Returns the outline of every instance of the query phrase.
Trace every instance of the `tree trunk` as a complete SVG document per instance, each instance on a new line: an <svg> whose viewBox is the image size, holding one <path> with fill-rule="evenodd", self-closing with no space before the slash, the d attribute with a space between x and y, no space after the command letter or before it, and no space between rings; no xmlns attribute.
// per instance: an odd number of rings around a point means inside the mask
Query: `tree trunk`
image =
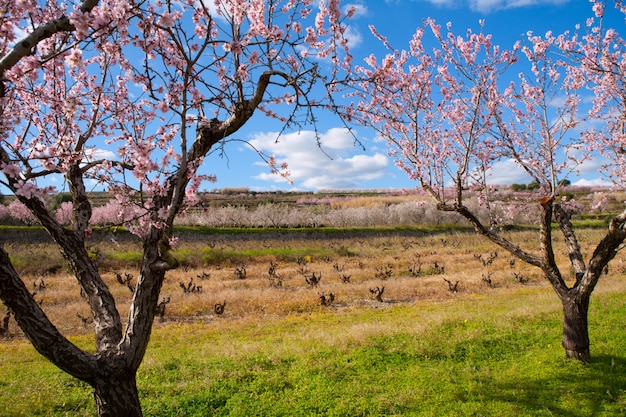
<svg viewBox="0 0 626 417"><path fill-rule="evenodd" d="M588 322L589 295L581 296L568 295L561 298L563 306L564 315L562 344L566 352L567 357L579 360L586 363L590 361Z"/></svg>
<svg viewBox="0 0 626 417"><path fill-rule="evenodd" d="M137 389L135 374L134 373L123 378L116 377L110 378L102 378L92 384L99 417L143 417Z"/></svg>

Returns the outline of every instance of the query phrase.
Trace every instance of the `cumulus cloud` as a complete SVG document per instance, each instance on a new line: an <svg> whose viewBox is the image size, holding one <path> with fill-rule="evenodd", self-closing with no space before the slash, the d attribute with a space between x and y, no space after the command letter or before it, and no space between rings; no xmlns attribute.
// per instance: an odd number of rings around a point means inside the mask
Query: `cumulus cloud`
<svg viewBox="0 0 626 417"><path fill-rule="evenodd" d="M572 180L572 185L581 186L612 186L614 184L602 177L600 172L606 172L606 166L611 165L611 161L607 158L602 156L596 156L584 161L577 167L576 172L581 178L577 180Z"/></svg>
<svg viewBox="0 0 626 417"><path fill-rule="evenodd" d="M610 164L610 160L605 157L598 156L586 160L581 163L576 168L576 172L580 174L588 176L590 175L597 174L601 171L604 171L606 166Z"/></svg>
<svg viewBox="0 0 626 417"><path fill-rule="evenodd" d="M614 185L612 183L601 178L587 179L583 178L571 183L573 186L598 187L598 186L605 187L609 187Z"/></svg>
<svg viewBox="0 0 626 417"><path fill-rule="evenodd" d="M111 160L111 161L116 159L115 153L109 150L105 149L99 149L94 148L90 149L85 149L85 156L87 161L106 160Z"/></svg>
<svg viewBox="0 0 626 417"><path fill-rule="evenodd" d="M518 184L530 183L533 179L520 167L514 159L508 159L495 163L494 165L487 173L487 183L493 185Z"/></svg>
<svg viewBox="0 0 626 417"><path fill-rule="evenodd" d="M495 185L526 184L533 181L531 177L512 159L508 159L496 163L488 172L487 184ZM575 172L568 176L573 185L584 185L589 186L600 185L605 186L610 184L606 180L601 178L599 172L607 162L606 158L600 157L595 157L584 161L575 167Z"/></svg>
<svg viewBox="0 0 626 417"><path fill-rule="evenodd" d="M348 42L349 48L356 48L362 43L363 39L362 35L358 29L353 26L348 25L344 33L344 36Z"/></svg>
<svg viewBox="0 0 626 417"><path fill-rule="evenodd" d="M340 189L363 188L365 182L383 177L389 164L388 159L384 154L378 153L371 155L359 153L360 149L354 146L354 139L346 129L340 128L333 128L322 134L316 139L314 131L304 131L282 135L276 142L277 132L258 133L250 140L250 144L255 148L269 155L274 155L279 165L284 162L288 164L290 174L289 178L297 188L317 189ZM254 178L274 182L281 182L286 181L279 176L265 172Z"/></svg>

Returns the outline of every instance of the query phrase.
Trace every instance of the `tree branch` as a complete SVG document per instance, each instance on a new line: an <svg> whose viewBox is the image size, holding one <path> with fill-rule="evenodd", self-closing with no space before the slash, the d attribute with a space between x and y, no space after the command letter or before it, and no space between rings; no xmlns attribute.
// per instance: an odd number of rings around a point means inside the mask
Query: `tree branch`
<svg viewBox="0 0 626 417"><path fill-rule="evenodd" d="M158 299L165 276L165 268L154 268L155 263L160 259L158 251L159 244L164 238L164 230L151 226L144 240L142 266L129 313L127 326L120 344L126 364L131 369L136 371L141 363L149 341L149 336L152 330Z"/></svg>
<svg viewBox="0 0 626 417"><path fill-rule="evenodd" d="M255 92L249 100L243 100L236 104L236 108L228 119L221 121L214 119L205 124L201 124L198 128L198 133L189 153L189 162L193 162L205 156L214 144L234 133L242 127L252 116L254 112L262 100L269 84L272 76L279 76L289 81L288 75L279 71L267 71L260 75Z"/></svg>
<svg viewBox="0 0 626 417"><path fill-rule="evenodd" d="M51 37L57 33L64 32L70 32L75 29L74 25L70 23L68 16L61 16L60 18L50 21L35 29L23 39L15 44L15 45L5 56L0 59L0 79L5 71L11 68L24 57L28 56L32 53L32 49L40 42ZM97 4L99 0L85 0L79 8L84 13L91 11Z"/></svg>
<svg viewBox="0 0 626 417"><path fill-rule="evenodd" d="M84 245L84 237L77 237L76 233L62 227L47 210L42 201L35 197L28 199L18 196L19 200L29 209L47 231L61 250L65 258L72 269L78 281L88 298L90 307L94 320L97 350L100 351L118 343L121 337L121 321L115 304L115 300L106 285L102 280L96 267L89 257Z"/></svg>
<svg viewBox="0 0 626 417"><path fill-rule="evenodd" d="M89 227L89 222L92 212L91 204L88 197L84 183L82 170L78 162L70 167L66 176L69 184L73 202L73 223L72 227L77 237L83 242L86 229Z"/></svg>
<svg viewBox="0 0 626 417"><path fill-rule="evenodd" d="M568 251L570 260L576 277L577 283L586 271L586 266L582 256L582 252L573 228L571 221L571 217L563 208L560 204L554 204L554 214L556 219L563 234Z"/></svg>
<svg viewBox="0 0 626 417"><path fill-rule="evenodd" d="M92 355L85 353L64 337L50 321L39 305L34 299L13 267L6 251L0 246L0 299L12 312L18 324L37 351L57 366L77 378L87 382L92 377L97 369L96 358Z"/></svg>
<svg viewBox="0 0 626 417"><path fill-rule="evenodd" d="M552 231L551 227L554 201L552 197L541 199L540 204L542 211L542 215L540 223L540 246L543 257L541 268L557 293L561 298L569 289L562 277L555 260L554 251L552 244Z"/></svg>
<svg viewBox="0 0 626 417"><path fill-rule="evenodd" d="M516 257L532 265L543 269L544 263L540 258L525 251L521 248L494 232L485 227L473 213L464 206L457 206L455 210L470 222L478 233L509 252Z"/></svg>
<svg viewBox="0 0 626 417"><path fill-rule="evenodd" d="M593 253L588 266L587 271L581 280L579 281L574 289L579 295L590 294L595 287L605 267L615 256L626 238L626 232L625 228L626 220L626 209L611 220L607 234L599 243Z"/></svg>

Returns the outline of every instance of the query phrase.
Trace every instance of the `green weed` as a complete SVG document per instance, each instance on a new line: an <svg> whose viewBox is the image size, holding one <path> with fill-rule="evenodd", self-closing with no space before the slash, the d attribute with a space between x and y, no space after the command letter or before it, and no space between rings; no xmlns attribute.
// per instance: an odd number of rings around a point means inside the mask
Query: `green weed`
<svg viewBox="0 0 626 417"><path fill-rule="evenodd" d="M121 251L114 251L109 253L110 258L114 261L124 263L136 263L140 262L142 258L142 254L140 251L132 250L123 250L125 251L119 250Z"/></svg>
<svg viewBox="0 0 626 417"><path fill-rule="evenodd" d="M544 288L522 289L507 294L474 297L453 302L390 306L386 308L330 310L262 322L236 321L207 324L170 324L156 329L138 377L138 383L146 416L562 416L613 416L626 414L626 335L621 331L626 305L623 292L594 295L590 314L590 330L592 341L592 363L587 365L565 359L558 341L561 328L560 308ZM37 355L25 341L15 340L0 344L0 416L38 415L73 416L93 415L93 407L89 388L65 375Z"/></svg>

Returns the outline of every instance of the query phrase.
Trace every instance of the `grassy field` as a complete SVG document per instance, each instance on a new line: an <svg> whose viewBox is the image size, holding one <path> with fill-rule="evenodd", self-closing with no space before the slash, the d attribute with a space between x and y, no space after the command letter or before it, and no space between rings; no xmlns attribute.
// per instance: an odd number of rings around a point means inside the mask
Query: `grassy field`
<svg viewBox="0 0 626 417"><path fill-rule="evenodd" d="M137 377L145 416L606 416L626 415L626 278L621 258L616 259L594 293L590 309L591 365L566 360L560 343L561 319L560 302L535 270L523 265L471 234L455 233L414 236L372 233L366 237L348 234L330 239L295 234L269 238L222 237L181 244L176 253L185 267L169 273L162 295L169 299L163 319L158 321L145 359ZM12 325L8 338L0 340L0 416L94 416L95 408L89 387L69 377L41 358ZM8 248L35 286L45 283L37 292L46 311L79 346L93 346L88 324L79 318L88 314L72 279L62 270L49 275L28 268L27 257L38 255L54 265L57 255L44 246ZM94 247L94 255L102 258L101 269L118 299L123 316L131 291L116 281L115 274L133 274L135 246L127 242L118 248ZM519 242L533 242L533 232L511 232ZM595 242L600 232L591 229L580 238L582 242ZM374 299L371 289L385 287L381 302ZM306 282L312 273L322 277L316 287ZM191 281L201 290L184 292L181 287ZM333 293L333 301L322 306L320 295ZM213 305L226 301L224 314L216 314ZM281 284L268 273L272 263ZM459 283L455 292L445 280ZM567 259L558 260L567 272Z"/></svg>

